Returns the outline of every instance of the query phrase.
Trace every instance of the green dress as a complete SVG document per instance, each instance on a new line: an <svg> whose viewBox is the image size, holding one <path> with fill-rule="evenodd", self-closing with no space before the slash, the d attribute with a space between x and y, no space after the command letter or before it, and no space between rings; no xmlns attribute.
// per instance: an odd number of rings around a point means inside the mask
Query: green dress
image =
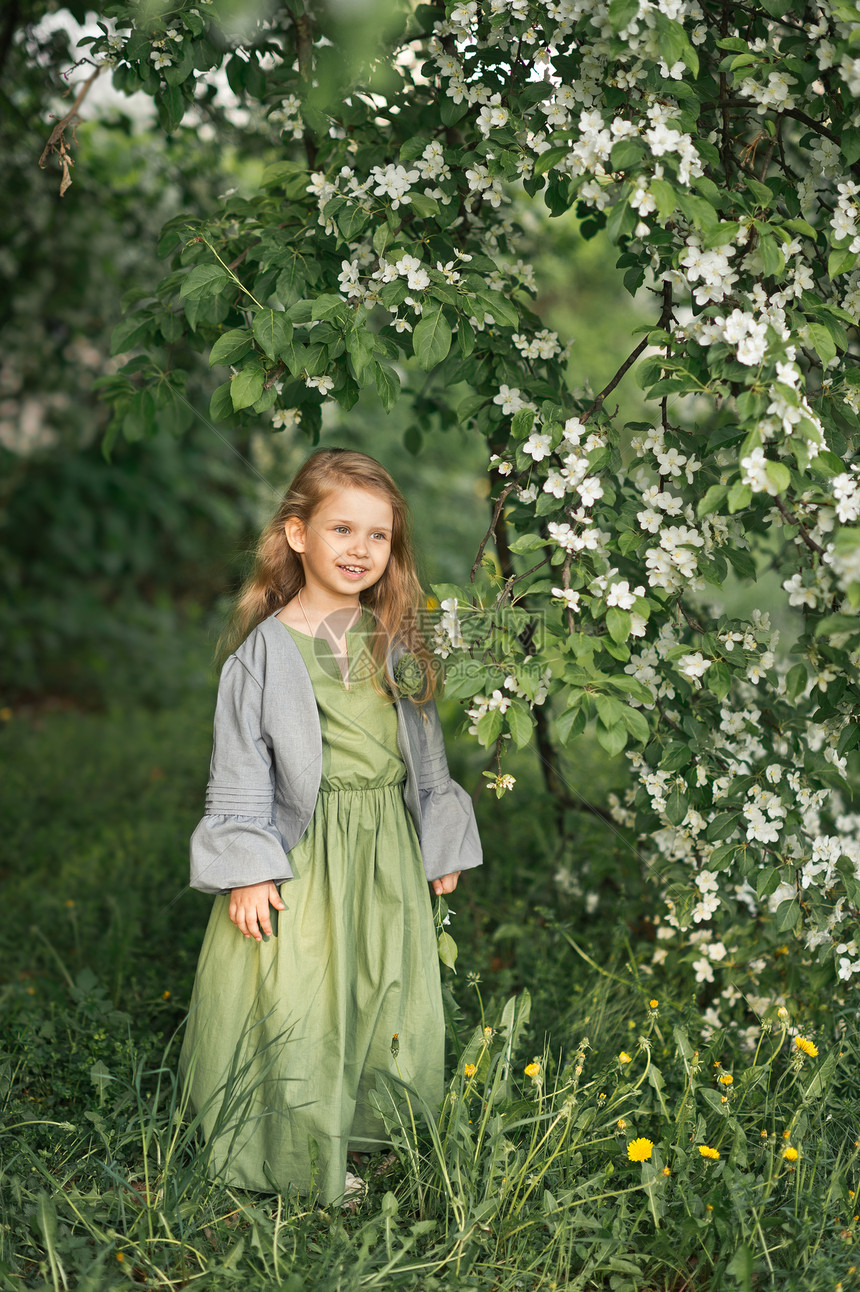
<svg viewBox="0 0 860 1292"><path fill-rule="evenodd" d="M397 747L397 710L371 686L372 657L365 637L374 621L367 608L347 635L349 686L327 641L282 625L292 636L309 670L318 706L323 745L321 785L312 821L289 857L294 877L279 887L286 910L273 911L273 937L247 940L228 918L229 893L216 896L201 950L180 1062L192 1107L199 1116L211 1155L210 1170L232 1185L267 1193L317 1189L324 1204L343 1196L348 1151L375 1151L387 1145L385 1127L371 1099L379 1072L399 1076L435 1110L443 1098L444 1021L432 907L416 831L402 794L407 770Z"/></svg>

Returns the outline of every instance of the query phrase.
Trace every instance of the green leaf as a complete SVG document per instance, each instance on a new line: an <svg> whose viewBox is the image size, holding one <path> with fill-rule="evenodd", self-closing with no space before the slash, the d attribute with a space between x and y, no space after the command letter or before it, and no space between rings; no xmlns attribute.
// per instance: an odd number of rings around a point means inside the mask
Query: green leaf
<svg viewBox="0 0 860 1292"><path fill-rule="evenodd" d="M706 831L706 839L710 842L718 842L729 837L735 830L739 816L739 812L725 812L717 815L710 823Z"/></svg>
<svg viewBox="0 0 860 1292"><path fill-rule="evenodd" d="M752 496L752 491L750 486L740 481L736 481L730 488L728 494L728 510L732 514L749 506Z"/></svg>
<svg viewBox="0 0 860 1292"><path fill-rule="evenodd" d="M450 350L452 335L451 330L444 316L442 304L434 309L426 310L413 332L413 350L420 365L425 371L429 371L445 359Z"/></svg>
<svg viewBox="0 0 860 1292"><path fill-rule="evenodd" d="M661 219L668 219L675 211L677 204L677 196L675 188L667 181L659 178L650 180L649 190L656 202L658 214Z"/></svg>
<svg viewBox="0 0 860 1292"><path fill-rule="evenodd" d="M388 365L376 362L374 367L377 392L386 412L390 412L400 393L400 380L396 371Z"/></svg>
<svg viewBox="0 0 860 1292"><path fill-rule="evenodd" d="M228 331L217 338L210 353L209 360L210 367L217 364L226 365L233 365L246 356L253 348L253 341L246 329L238 328Z"/></svg>
<svg viewBox="0 0 860 1292"><path fill-rule="evenodd" d="M825 325L817 323L808 323L807 328L812 343L822 362L826 366L837 355L837 349L830 332Z"/></svg>
<svg viewBox="0 0 860 1292"><path fill-rule="evenodd" d="M500 709L492 709L482 715L476 725L479 743L486 747L493 743L501 733L504 719Z"/></svg>
<svg viewBox="0 0 860 1292"><path fill-rule="evenodd" d="M759 250L765 275L778 277L782 275L785 269L785 258L774 237L763 233L759 240Z"/></svg>
<svg viewBox="0 0 860 1292"><path fill-rule="evenodd" d="M540 176L546 173L552 169L569 155L569 148L565 146L563 147L550 147L540 154L535 163L533 172L534 176Z"/></svg>
<svg viewBox="0 0 860 1292"><path fill-rule="evenodd" d="M229 276L223 268L217 265L200 265L193 268L184 280L180 292L180 298L197 299L203 299L217 295L225 288L229 281Z"/></svg>
<svg viewBox="0 0 860 1292"><path fill-rule="evenodd" d="M744 184L756 200L758 206L768 208L773 202L774 195L771 189L765 184L745 173L742 177Z"/></svg>
<svg viewBox="0 0 860 1292"><path fill-rule="evenodd" d="M665 814L671 825L678 826L683 822L689 809L688 800L680 786L675 786L670 793L666 801Z"/></svg>
<svg viewBox="0 0 860 1292"><path fill-rule="evenodd" d="M710 486L704 496L699 502L697 508L697 515L700 519L718 510L722 505L728 494L728 486L715 484Z"/></svg>
<svg viewBox="0 0 860 1292"><path fill-rule="evenodd" d="M519 326L519 314L515 305L506 297L495 291L477 292L477 300L487 314L492 315L495 324L500 326L515 327Z"/></svg>
<svg viewBox="0 0 860 1292"><path fill-rule="evenodd" d="M366 226L370 218L369 214L357 205L350 205L340 211L336 219L337 227L346 241L350 241L358 236Z"/></svg>
<svg viewBox="0 0 860 1292"><path fill-rule="evenodd" d="M230 383L232 404L235 412L254 404L262 396L265 378L264 370L259 363L253 363L248 365L235 374Z"/></svg>
<svg viewBox="0 0 860 1292"><path fill-rule="evenodd" d="M637 138L620 139L612 148L610 156L610 169L614 171L625 170L640 163L643 159L645 154L645 144Z"/></svg>
<svg viewBox="0 0 860 1292"><path fill-rule="evenodd" d="M112 329L110 345L110 355L113 356L135 349L152 325L153 321L149 315L143 316L138 314L125 318Z"/></svg>
<svg viewBox="0 0 860 1292"><path fill-rule="evenodd" d="M746 1243L742 1243L737 1249L726 1267L726 1272L735 1279L742 1292L752 1292L752 1277L754 1266L754 1259L752 1250ZM764 7L770 7L763 0Z"/></svg>
<svg viewBox="0 0 860 1292"><path fill-rule="evenodd" d="M534 725L534 720L525 705L513 702L505 714L507 724L517 748L523 748L531 741Z"/></svg>
<svg viewBox="0 0 860 1292"><path fill-rule="evenodd" d="M707 689L719 699L724 699L731 689L731 673L726 664L719 660L714 662L706 674L704 680Z"/></svg>
<svg viewBox="0 0 860 1292"><path fill-rule="evenodd" d="M621 753L628 741L628 733L622 721L608 729L602 722L598 722L596 730L598 741L610 756L614 757Z"/></svg>
<svg viewBox="0 0 860 1292"><path fill-rule="evenodd" d="M857 253L851 251L847 248L835 248L830 251L828 258L827 272L828 278L833 279L839 274L851 272L860 259Z"/></svg>
<svg viewBox="0 0 860 1292"><path fill-rule="evenodd" d="M778 905L775 916L775 929L779 934L794 929L800 916L800 905L797 897L783 901Z"/></svg>
<svg viewBox="0 0 860 1292"><path fill-rule="evenodd" d="M768 460L765 470L768 477L781 494L789 489L791 482L791 475L788 467L784 464L779 462Z"/></svg>
<svg viewBox="0 0 860 1292"><path fill-rule="evenodd" d="M443 930L438 934L437 944L438 954L441 961L445 966L455 972L455 966L458 953L457 945L452 936Z"/></svg>
<svg viewBox="0 0 860 1292"><path fill-rule="evenodd" d="M629 733L636 740L646 744L650 738L651 733L649 723L644 713L640 710L628 705L624 709L623 721Z"/></svg>
<svg viewBox="0 0 860 1292"><path fill-rule="evenodd" d="M630 613L613 605L607 610L606 621L608 631L614 641L620 643L626 641L629 635L632 624Z"/></svg>
<svg viewBox="0 0 860 1292"><path fill-rule="evenodd" d="M231 381L227 381L217 387L211 397L209 407L209 417L214 422L223 421L232 414L233 410L231 391Z"/></svg>
<svg viewBox="0 0 860 1292"><path fill-rule="evenodd" d="M292 340L293 324L284 312L264 308L255 315L252 324L253 336L268 357L274 359L280 357Z"/></svg>
<svg viewBox="0 0 860 1292"><path fill-rule="evenodd" d="M623 30L638 16L639 10L638 0L610 0L609 7L609 21L613 31L617 33Z"/></svg>

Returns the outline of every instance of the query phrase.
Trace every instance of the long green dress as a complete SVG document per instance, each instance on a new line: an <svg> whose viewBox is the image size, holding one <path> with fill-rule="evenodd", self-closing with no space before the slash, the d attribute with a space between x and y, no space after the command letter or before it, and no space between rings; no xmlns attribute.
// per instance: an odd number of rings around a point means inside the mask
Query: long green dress
<svg viewBox="0 0 860 1292"><path fill-rule="evenodd" d="M273 914L273 937L247 940L228 918L229 894L216 895L199 960L179 1066L211 1151L211 1171L235 1186L269 1193L318 1188L323 1204L343 1196L348 1151L375 1151L387 1143L385 1128L370 1099L379 1072L400 1076L434 1108L443 1095L444 1019L431 903L416 831L402 794L406 770L397 746L397 712L371 684L372 661L366 637L374 622L367 608L347 637L349 686L327 641L288 627L310 672L318 706L323 742L321 788L309 828L288 856L295 877L279 887L287 910Z"/></svg>

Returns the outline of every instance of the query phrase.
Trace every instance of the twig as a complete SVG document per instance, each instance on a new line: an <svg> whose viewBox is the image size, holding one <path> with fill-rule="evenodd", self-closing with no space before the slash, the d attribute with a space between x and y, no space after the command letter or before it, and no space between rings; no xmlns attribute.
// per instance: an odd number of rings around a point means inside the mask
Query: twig
<svg viewBox="0 0 860 1292"><path fill-rule="evenodd" d="M820 555L824 556L824 549L812 539L803 523L787 508L781 498L777 495L774 500L778 509L789 524L797 526L804 541L810 549Z"/></svg>
<svg viewBox="0 0 860 1292"><path fill-rule="evenodd" d="M598 395L580 420L584 423L595 413L599 411L608 395L613 391L636 360L649 345L647 334L622 364L608 383ZM668 281L663 283L662 293L663 301L663 310L654 328L666 328L672 317L672 286Z"/></svg>
<svg viewBox="0 0 860 1292"><path fill-rule="evenodd" d="M490 524L480 543L470 574L470 581L473 583L481 562L486 545L490 538L494 534L499 517L506 499L516 486L520 477L516 477L504 488L497 499Z"/></svg>
<svg viewBox="0 0 860 1292"><path fill-rule="evenodd" d="M59 193L62 198L71 184L70 168L74 163L65 139L65 131L71 124L74 138L74 126L79 119L78 109L95 81L102 71L102 67L98 66L83 84L70 110L54 127L39 160L39 167L44 169L53 153L59 153L59 162L63 173Z"/></svg>

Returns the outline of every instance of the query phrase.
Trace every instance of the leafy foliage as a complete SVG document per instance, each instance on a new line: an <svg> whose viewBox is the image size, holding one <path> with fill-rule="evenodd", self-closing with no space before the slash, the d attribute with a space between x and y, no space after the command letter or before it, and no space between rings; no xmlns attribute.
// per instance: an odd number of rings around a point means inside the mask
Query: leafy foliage
<svg viewBox="0 0 860 1292"><path fill-rule="evenodd" d="M318 438L324 399L348 411L370 389L390 408L413 365L448 391L468 386L456 415L488 443L501 574L475 571L468 587L436 589L443 606L435 647L447 661L452 694L472 699L470 730L485 747L521 746L549 700L556 752L592 722L605 751L630 757L635 783L613 814L635 833L664 899L660 951L690 959L700 981L766 1001L782 998L776 952L795 938L799 978L851 980L860 970L856 928L860 866L847 764L856 740L860 491L852 469L858 425L858 221L857 14L851 7L761 2L735 10L697 0L625 0L570 9L551 0L512 6L394 5L370 44L325 12L296 3L235 33L212 4L161 11L117 2L92 54L114 61L116 83L154 94L164 126L175 129L215 65L223 66L270 161L253 196L228 196L213 219L193 211L167 224L160 245L171 266L154 299L137 302L126 323L144 353L106 387L116 409L110 435L133 434L178 388L159 355L175 338L233 367L212 398L211 416L272 417ZM630 291L653 294L652 318L617 374L593 397L567 385L564 348L528 306L534 287L517 249L523 232L519 189L559 216L575 208L586 236L605 228ZM750 584L770 564L778 571L786 601L804 615L792 661L783 660L767 613L743 621L719 611L720 591L730 576ZM607 408L616 384L632 369L648 403L649 419L622 426Z"/></svg>

